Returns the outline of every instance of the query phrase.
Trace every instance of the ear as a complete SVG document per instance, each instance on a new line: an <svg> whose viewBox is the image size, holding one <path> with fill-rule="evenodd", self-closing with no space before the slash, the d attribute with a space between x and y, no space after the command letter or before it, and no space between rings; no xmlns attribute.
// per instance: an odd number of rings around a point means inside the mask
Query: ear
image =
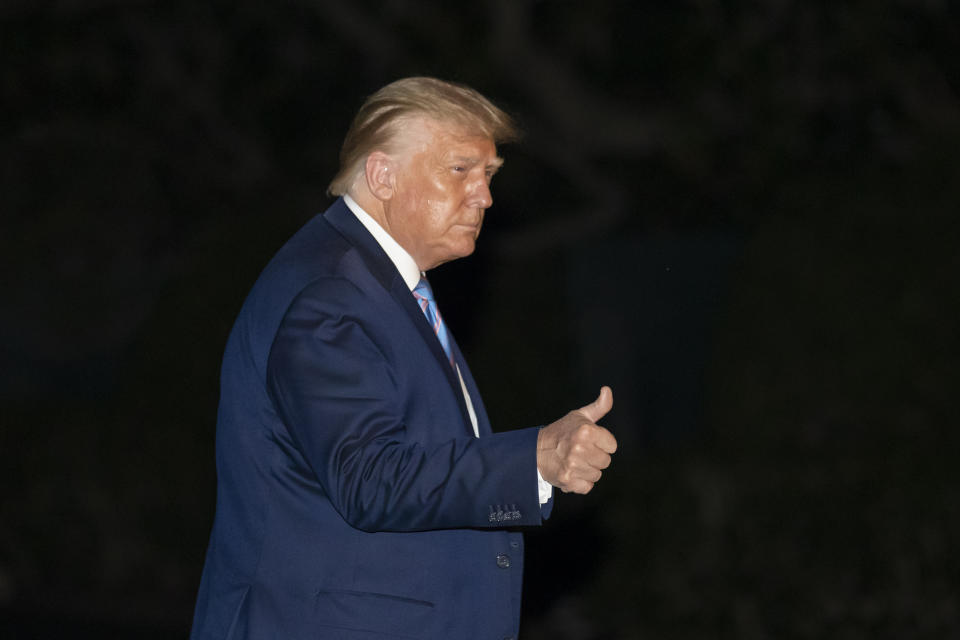
<svg viewBox="0 0 960 640"><path fill-rule="evenodd" d="M368 189L377 198L382 201L390 200L395 192L396 163L391 157L381 151L374 151L368 155L365 164L365 178Z"/></svg>

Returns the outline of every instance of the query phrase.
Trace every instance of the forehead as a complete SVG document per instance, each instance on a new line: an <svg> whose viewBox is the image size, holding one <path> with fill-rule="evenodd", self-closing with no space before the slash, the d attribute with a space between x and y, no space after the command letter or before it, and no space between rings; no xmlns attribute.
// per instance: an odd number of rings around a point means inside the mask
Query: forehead
<svg viewBox="0 0 960 640"><path fill-rule="evenodd" d="M424 118L418 118L405 123L401 128L401 145L415 155L426 154L439 160L459 159L496 165L502 164L502 159L497 157L495 144L492 139L482 134L470 131L461 125Z"/></svg>

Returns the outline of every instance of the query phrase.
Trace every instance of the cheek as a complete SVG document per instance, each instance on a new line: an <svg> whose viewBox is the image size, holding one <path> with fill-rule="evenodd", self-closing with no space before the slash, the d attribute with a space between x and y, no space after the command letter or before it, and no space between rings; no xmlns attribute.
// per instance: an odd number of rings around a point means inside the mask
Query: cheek
<svg viewBox="0 0 960 640"><path fill-rule="evenodd" d="M443 199L431 199L422 203L423 207L421 210L424 214L425 226L433 232L441 234L454 224L455 218L455 208L451 206L449 200Z"/></svg>

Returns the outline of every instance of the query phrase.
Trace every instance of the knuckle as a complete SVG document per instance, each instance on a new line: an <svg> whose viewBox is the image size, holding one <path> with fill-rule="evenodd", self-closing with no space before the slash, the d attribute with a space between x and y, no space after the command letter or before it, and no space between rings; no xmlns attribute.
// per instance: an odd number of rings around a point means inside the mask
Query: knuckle
<svg viewBox="0 0 960 640"><path fill-rule="evenodd" d="M591 424L587 423L583 423L578 427L574 433L574 438L579 442L585 442L591 437L591 433L593 428Z"/></svg>

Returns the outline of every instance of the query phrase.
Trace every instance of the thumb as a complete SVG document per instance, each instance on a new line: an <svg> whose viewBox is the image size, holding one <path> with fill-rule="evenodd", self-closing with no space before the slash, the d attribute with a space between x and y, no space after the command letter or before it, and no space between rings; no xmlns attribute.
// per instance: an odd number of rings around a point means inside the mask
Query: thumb
<svg viewBox="0 0 960 640"><path fill-rule="evenodd" d="M579 409L589 420L595 423L608 413L613 405L613 401L612 390L607 386L603 386L597 399L593 402Z"/></svg>

